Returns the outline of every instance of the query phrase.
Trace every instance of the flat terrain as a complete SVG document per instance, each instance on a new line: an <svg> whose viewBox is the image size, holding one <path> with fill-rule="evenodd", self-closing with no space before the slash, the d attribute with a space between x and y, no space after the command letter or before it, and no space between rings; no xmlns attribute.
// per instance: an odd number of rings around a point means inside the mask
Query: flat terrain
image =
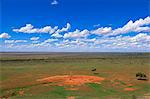
<svg viewBox="0 0 150 99"><path fill-rule="evenodd" d="M150 53L1 53L0 74L0 97L6 99L6 98L17 99L150 99L150 83L149 79L150 71ZM148 80L137 80L136 75L139 71L147 75Z"/></svg>

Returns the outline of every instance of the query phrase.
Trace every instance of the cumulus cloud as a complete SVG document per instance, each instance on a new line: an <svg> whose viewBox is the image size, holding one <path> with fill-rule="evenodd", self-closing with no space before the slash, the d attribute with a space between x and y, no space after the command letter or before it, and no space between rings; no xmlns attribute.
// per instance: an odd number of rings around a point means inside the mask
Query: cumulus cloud
<svg viewBox="0 0 150 99"><path fill-rule="evenodd" d="M41 41L32 41L32 43L39 43Z"/></svg>
<svg viewBox="0 0 150 99"><path fill-rule="evenodd" d="M111 33L112 32L112 28L110 27L102 27L95 30L92 30L91 33L99 35L104 34Z"/></svg>
<svg viewBox="0 0 150 99"><path fill-rule="evenodd" d="M34 44L29 44L13 45L12 49L13 48L17 49L18 48L26 49L31 48L36 48L37 51L39 47L40 48L52 50L50 49L55 48L58 50L64 48L62 49L67 49L67 51L89 51L87 50L91 49L91 51L125 51L146 51L150 50L150 35L147 33L140 33L134 36L116 36L110 37L92 38L93 39L88 38L70 39L65 39L61 40L57 39L48 39L42 42ZM11 47L13 43L9 43L9 44L5 46ZM8 41L11 42L15 42L13 41Z"/></svg>
<svg viewBox="0 0 150 99"><path fill-rule="evenodd" d="M58 38L64 37L62 35L58 33L55 33L50 36Z"/></svg>
<svg viewBox="0 0 150 99"><path fill-rule="evenodd" d="M139 33L139 34L129 39L129 41L134 42L139 42L143 43L146 42L150 44L150 35L149 35L145 33ZM149 47L150 47L150 46L149 45Z"/></svg>
<svg viewBox="0 0 150 99"><path fill-rule="evenodd" d="M110 35L115 35L127 33L132 32L150 32L150 27L146 27L145 25L149 25L150 23L150 17L146 17L145 19L140 19L134 22L131 20L125 25L123 27L119 28L118 28L114 30L113 31Z"/></svg>
<svg viewBox="0 0 150 99"><path fill-rule="evenodd" d="M87 37L89 34L91 32L86 29L82 31L81 31L77 29L73 32L69 32L64 34L64 38L76 38Z"/></svg>
<svg viewBox="0 0 150 99"><path fill-rule="evenodd" d="M54 43L57 48L70 48L81 47L86 46L87 43L84 42L79 39L75 39L77 40L62 40L64 41Z"/></svg>
<svg viewBox="0 0 150 99"><path fill-rule="evenodd" d="M49 47L53 45L52 42L55 42L59 40L57 39L48 39L44 41L39 43L35 42L37 43L32 45L34 47ZM30 46L31 46L31 45L30 44Z"/></svg>
<svg viewBox="0 0 150 99"><path fill-rule="evenodd" d="M28 41L26 40L6 40L3 42L8 43L24 43Z"/></svg>
<svg viewBox="0 0 150 99"><path fill-rule="evenodd" d="M71 27L71 26L68 22L65 28L64 26L62 29L58 29L58 26L53 27L49 26L46 26L42 28L34 28L34 26L30 24L25 24L27 25L18 29L13 29L14 32L29 33L48 33L52 34L55 33L59 34L59 33L68 31Z"/></svg>
<svg viewBox="0 0 150 99"><path fill-rule="evenodd" d="M19 44L23 47L24 47L28 48L30 45L30 47L41 48L67 48L73 50L71 49L78 48L84 49L87 48L91 48L95 49L96 48L100 50L102 49L107 50L114 50L119 49L130 50L139 50L141 51L146 50L150 50L150 36L149 31L150 33L150 26L149 28L150 22L150 17L145 17L147 18L136 20L138 21L130 21L122 27L114 29L111 27L100 27L96 29L92 30L89 30L85 29L81 30L77 29L73 31L69 31L71 27L71 26L68 22L65 27L59 28L57 27L59 26L55 26L52 28L51 26L47 26L40 28L35 28L30 24L25 24L27 25L18 29L14 29L12 30L16 32L31 33L48 33L50 34L50 38L43 41L35 41L39 39L39 37L33 37L29 39L32 40L32 44L29 45L25 44ZM9 45L20 42L27 42L25 41L9 40L5 40L5 44L6 43ZM131 32L137 32L132 34L134 35L121 35L124 34L129 33ZM12 45L14 46L18 45L16 44ZM26 46L22 46L24 45L26 45ZM97 35L92 35L95 34ZM19 47L20 49L20 46L18 46Z"/></svg>
<svg viewBox="0 0 150 99"><path fill-rule="evenodd" d="M135 32L139 33L142 32L150 32L150 27L146 25L150 25L150 17L149 16L144 19L141 19L137 20L134 22L131 20L126 24L122 27L115 29L110 28L112 27L101 27L95 30L91 30L92 35L93 34L100 35L109 35L107 36L113 35L126 34L124 33Z"/></svg>
<svg viewBox="0 0 150 99"><path fill-rule="evenodd" d="M30 38L30 40L35 41L39 39L39 37L34 37Z"/></svg>
<svg viewBox="0 0 150 99"><path fill-rule="evenodd" d="M51 3L51 5L57 5L58 3L58 1L57 0L53 0Z"/></svg>
<svg viewBox="0 0 150 99"><path fill-rule="evenodd" d="M134 36L122 36L110 37L102 38L98 40L95 41L95 45L107 48L108 49L112 49L110 48L117 49L122 49L120 48L125 49L132 49L132 48L136 50L135 48L139 49L144 50L145 48L150 49L150 35L149 35L145 33L140 33Z"/></svg>
<svg viewBox="0 0 150 99"><path fill-rule="evenodd" d="M88 38L84 39L81 39L81 41L86 42L95 42L96 40L96 38L90 39L86 39Z"/></svg>
<svg viewBox="0 0 150 99"><path fill-rule="evenodd" d="M7 33L2 33L1 35L0 33L0 38L10 38L11 36Z"/></svg>
<svg viewBox="0 0 150 99"><path fill-rule="evenodd" d="M98 48L99 50L103 49L108 50L116 50L120 49L122 50L131 51L132 49L132 51L136 50L134 51L141 50L139 51L143 50L147 50L150 49L150 35L145 33L140 33L134 36L123 36L107 37L103 37L99 39L98 37L97 39L95 38L91 39L85 38L78 39L64 40L61 42L56 44L59 48L60 46L63 47L69 47L74 48L79 47L83 47L83 49L86 48Z"/></svg>
<svg viewBox="0 0 150 99"><path fill-rule="evenodd" d="M6 40L3 42L8 43L14 43L14 40Z"/></svg>
<svg viewBox="0 0 150 99"><path fill-rule="evenodd" d="M134 32L142 32L140 31L145 32L150 32L150 27L144 26L146 27L139 27L134 30Z"/></svg>
<svg viewBox="0 0 150 99"><path fill-rule="evenodd" d="M145 19L140 19L134 22L131 19L128 23L122 27L116 29L112 29L112 27L101 27L97 29L88 31L93 34L100 35L116 35L132 32L150 32L150 27L146 25L150 25L150 17L146 17ZM26 24L26 26L22 27L19 29L13 29L14 32L30 33L48 33L52 34L53 37L62 37L62 35L60 33L69 31L69 30L71 27L70 23L67 23L66 27L64 27L60 29L58 29L58 26L53 27L53 28L50 26L46 26L42 28L34 28L34 26L30 24ZM77 29L76 31L72 32L69 32L69 34L67 35L66 33L64 37L67 37L69 35L71 35L71 33L73 33L74 37L75 35L79 35L74 32L81 32Z"/></svg>
<svg viewBox="0 0 150 99"><path fill-rule="evenodd" d="M68 22L65 28L64 26L62 29L59 29L55 32L58 33L65 32L69 30L71 27L71 26Z"/></svg>
<svg viewBox="0 0 150 99"><path fill-rule="evenodd" d="M59 30L55 31L56 32L51 35L53 37L59 38L64 37L59 33L66 32L71 28L71 26L68 22L65 28L64 26L62 29L57 29Z"/></svg>
<svg viewBox="0 0 150 99"><path fill-rule="evenodd" d="M34 28L34 26L30 24L26 24L26 26L22 27L19 29L13 29L14 32L18 32L27 33L54 33L58 28L58 26L56 26L53 28L50 26L46 26L42 28Z"/></svg>
<svg viewBox="0 0 150 99"><path fill-rule="evenodd" d="M48 43L58 41L58 39L48 39L43 42Z"/></svg>

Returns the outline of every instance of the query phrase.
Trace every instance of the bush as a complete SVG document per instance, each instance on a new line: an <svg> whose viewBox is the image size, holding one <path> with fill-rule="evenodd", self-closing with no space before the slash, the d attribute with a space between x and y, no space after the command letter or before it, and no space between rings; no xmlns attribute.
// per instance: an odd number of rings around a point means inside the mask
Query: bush
<svg viewBox="0 0 150 99"><path fill-rule="evenodd" d="M135 74L137 75L135 76L139 79L137 80L147 80L147 77L145 73L139 72Z"/></svg>

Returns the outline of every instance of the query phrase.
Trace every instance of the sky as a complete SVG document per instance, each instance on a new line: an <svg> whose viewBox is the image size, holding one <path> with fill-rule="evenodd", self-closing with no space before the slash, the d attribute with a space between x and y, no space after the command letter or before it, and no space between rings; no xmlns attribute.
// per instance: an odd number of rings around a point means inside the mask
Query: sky
<svg viewBox="0 0 150 99"><path fill-rule="evenodd" d="M34 51L51 52L150 52L150 0L1 0L0 5L0 23L0 51L9 51L30 52Z"/></svg>

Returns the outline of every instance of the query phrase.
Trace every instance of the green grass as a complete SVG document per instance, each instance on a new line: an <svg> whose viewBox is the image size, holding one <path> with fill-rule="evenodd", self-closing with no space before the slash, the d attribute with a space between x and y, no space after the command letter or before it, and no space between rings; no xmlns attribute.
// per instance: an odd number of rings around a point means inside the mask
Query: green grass
<svg viewBox="0 0 150 99"><path fill-rule="evenodd" d="M120 95L118 94L121 93L112 88L105 88L103 85L99 84L92 83L87 85L93 89L93 91L95 91L94 95L95 94L99 96L99 97L102 96L102 97L110 95L110 96L116 94Z"/></svg>

